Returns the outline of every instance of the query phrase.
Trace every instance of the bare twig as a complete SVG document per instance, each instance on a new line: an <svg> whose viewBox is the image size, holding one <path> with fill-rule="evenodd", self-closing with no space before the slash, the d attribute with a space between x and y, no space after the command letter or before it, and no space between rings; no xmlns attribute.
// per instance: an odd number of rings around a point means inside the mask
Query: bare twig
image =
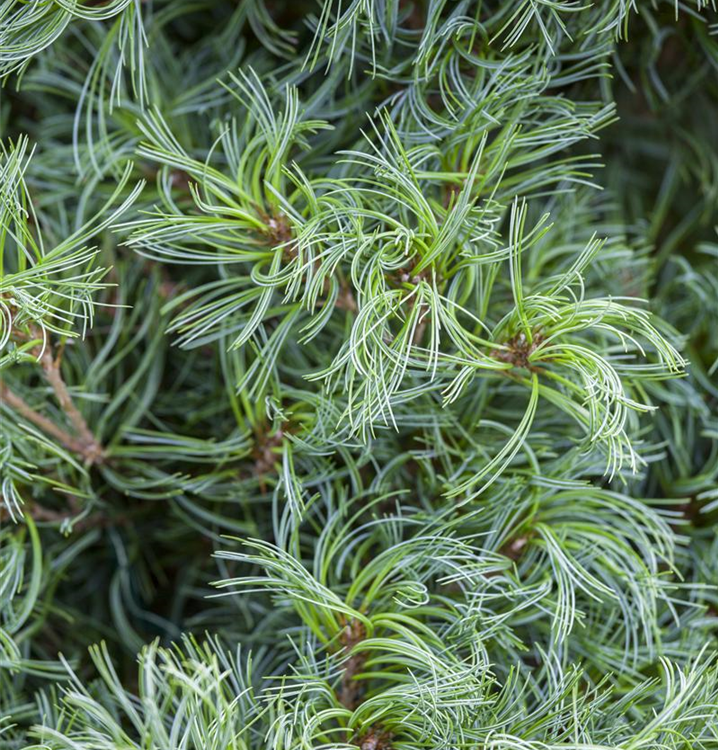
<svg viewBox="0 0 718 750"><path fill-rule="evenodd" d="M77 437L70 434L36 411L0 380L0 396L15 410L47 434L55 438L69 450L80 455L88 465L102 462L104 455L103 448L90 429L82 415L75 405L68 389L62 377L59 358L54 358L52 348L48 345L44 347L35 347L32 351L42 368L44 376L51 387L61 408L77 433ZM33 338L42 338L41 331L31 328L30 333ZM25 338L18 331L18 338Z"/></svg>
<svg viewBox="0 0 718 750"><path fill-rule="evenodd" d="M46 434L53 437L69 450L75 453L83 453L84 447L80 441L56 425L50 420L33 409L19 396L12 391L4 382L0 381L0 402L6 403L26 419L42 430Z"/></svg>

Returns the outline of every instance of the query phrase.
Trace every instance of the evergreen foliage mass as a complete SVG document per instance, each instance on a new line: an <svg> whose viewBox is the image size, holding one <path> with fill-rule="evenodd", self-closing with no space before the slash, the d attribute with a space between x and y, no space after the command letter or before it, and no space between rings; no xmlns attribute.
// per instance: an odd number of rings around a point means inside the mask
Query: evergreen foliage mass
<svg viewBox="0 0 718 750"><path fill-rule="evenodd" d="M0 0L0 746L9 750L416 750L715 750L718 745L718 10L708 0Z"/></svg>

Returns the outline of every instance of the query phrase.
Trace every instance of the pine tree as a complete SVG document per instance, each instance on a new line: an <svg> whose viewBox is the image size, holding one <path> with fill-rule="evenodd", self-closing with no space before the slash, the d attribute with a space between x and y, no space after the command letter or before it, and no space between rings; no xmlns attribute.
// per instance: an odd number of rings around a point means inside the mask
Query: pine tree
<svg viewBox="0 0 718 750"><path fill-rule="evenodd" d="M0 0L0 747L42 750L441 750L595 750L718 749L718 13L714 0L175 0Z"/></svg>

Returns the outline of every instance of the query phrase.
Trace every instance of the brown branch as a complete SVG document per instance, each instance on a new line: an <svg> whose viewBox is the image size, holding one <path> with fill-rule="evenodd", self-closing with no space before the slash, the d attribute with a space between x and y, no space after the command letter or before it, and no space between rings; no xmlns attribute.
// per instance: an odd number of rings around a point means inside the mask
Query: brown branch
<svg viewBox="0 0 718 750"><path fill-rule="evenodd" d="M362 671L368 657L367 653L357 652L349 656L345 663L341 682L338 693L339 702L352 711L356 709L360 701L362 685L355 678ZM345 652L350 652L366 638L366 629L361 621L354 619L345 625L339 637L340 642Z"/></svg>
<svg viewBox="0 0 718 750"><path fill-rule="evenodd" d="M419 321L414 331L412 341L413 345L417 346L421 345L426 329L431 321L430 312L430 307L424 303L421 303L421 308L426 307L428 312L424 312L420 307L419 314Z"/></svg>
<svg viewBox="0 0 718 750"><path fill-rule="evenodd" d="M499 553L507 557L514 562L518 562L524 553L526 546L530 540L530 534L527 533L519 536L506 542L499 551Z"/></svg>
<svg viewBox="0 0 718 750"><path fill-rule="evenodd" d="M47 434L53 437L71 451L80 455L90 465L100 463L104 457L103 448L89 428L84 418L75 405L61 374L59 357L55 358L49 344L44 347L37 346L31 351L42 367L44 376L51 387L62 410L68 418L78 436L73 436L36 411L0 380L0 396L15 410ZM31 326L30 333L33 339L42 338L41 332ZM16 332L17 338L26 338L22 333Z"/></svg>
<svg viewBox="0 0 718 750"><path fill-rule="evenodd" d="M342 284L335 303L336 308L346 310L354 313L358 312L358 306L357 304L351 288L348 284Z"/></svg>
<svg viewBox="0 0 718 750"><path fill-rule="evenodd" d="M391 750L391 741L393 737L391 732L373 726L366 732L359 737L354 739L354 743L362 750Z"/></svg>
<svg viewBox="0 0 718 750"><path fill-rule="evenodd" d="M80 505L78 499L73 495L67 494L68 509L60 511L45 507L34 500L28 500L21 496L22 504L22 515L28 515L36 521L45 522L60 523L76 515L80 512ZM7 507L0 505L0 521L11 515Z"/></svg>
<svg viewBox="0 0 718 750"><path fill-rule="evenodd" d="M262 494L266 494L267 490L265 475L273 471L278 457L274 450L283 444L285 432L280 427L276 432L270 435L266 434L259 434L252 455L254 459L253 475L257 477Z"/></svg>
<svg viewBox="0 0 718 750"><path fill-rule="evenodd" d="M102 448L89 428L84 418L75 405L60 372L60 365L53 357L49 347L46 347L40 358L40 362L43 368L46 379L53 389L60 406L71 422L80 439L81 450L79 451L90 464L101 461L103 454Z"/></svg>
<svg viewBox="0 0 718 750"><path fill-rule="evenodd" d="M29 515L34 521L39 521L62 522L67 516L59 512L34 504L32 506L23 505L21 509L23 516ZM0 504L0 522L4 521L7 517L13 518L13 516L4 504ZM0 495L0 500L5 501L4 497Z"/></svg>
<svg viewBox="0 0 718 750"><path fill-rule="evenodd" d="M496 359L509 364L513 367L524 368L534 372L538 370L530 361L530 357L544 341L543 335L539 332L535 332L530 343L523 332L516 335L504 344L507 348L492 350L491 355Z"/></svg>
<svg viewBox="0 0 718 750"><path fill-rule="evenodd" d="M75 453L82 453L84 448L81 442L57 426L51 421L36 411L31 407L19 396L14 393L4 382L0 381L0 402L6 403L23 417L38 427L46 434L53 437L69 450Z"/></svg>

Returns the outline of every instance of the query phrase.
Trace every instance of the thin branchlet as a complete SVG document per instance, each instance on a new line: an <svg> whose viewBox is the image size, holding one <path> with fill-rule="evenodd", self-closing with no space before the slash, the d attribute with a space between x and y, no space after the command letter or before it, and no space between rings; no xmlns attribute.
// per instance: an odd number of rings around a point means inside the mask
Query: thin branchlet
<svg viewBox="0 0 718 750"><path fill-rule="evenodd" d="M364 668L368 655L359 648L367 636L366 629L362 622L357 619L353 619L343 625L339 637L339 641L347 657L343 664L343 671L338 693L338 699L341 704L352 711L358 707L362 693L362 684L357 678Z"/></svg>
<svg viewBox="0 0 718 750"><path fill-rule="evenodd" d="M90 429L85 419L75 404L61 373L61 353L56 356L50 343L45 341L29 350L29 354L39 363L44 378L50 386L61 409L72 426L74 434L58 426L49 419L32 408L4 382L0 380L0 397L12 408L48 435L56 439L66 448L81 457L88 466L104 461L104 450ZM17 339L43 340L46 336L34 325L29 327L27 332L15 329L10 335Z"/></svg>

